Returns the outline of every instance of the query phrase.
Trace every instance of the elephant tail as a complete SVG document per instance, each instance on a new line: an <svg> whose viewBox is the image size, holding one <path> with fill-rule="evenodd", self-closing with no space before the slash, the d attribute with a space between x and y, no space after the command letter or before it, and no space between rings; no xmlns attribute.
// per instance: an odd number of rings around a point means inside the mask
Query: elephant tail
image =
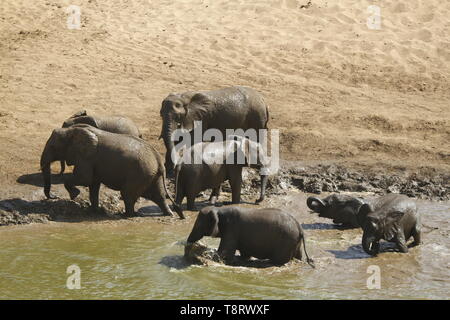
<svg viewBox="0 0 450 320"><path fill-rule="evenodd" d="M170 194L167 188L166 181L165 173L163 169L162 175L164 188L164 189L168 197L172 203L174 207L174 209L177 213L181 219L185 219L185 217L182 211L181 206L176 203Z"/></svg>
<svg viewBox="0 0 450 320"><path fill-rule="evenodd" d="M305 240L305 236L304 235L302 236L303 248L307 259L307 263L313 268L315 268L314 260L309 257L308 254L306 250Z"/></svg>

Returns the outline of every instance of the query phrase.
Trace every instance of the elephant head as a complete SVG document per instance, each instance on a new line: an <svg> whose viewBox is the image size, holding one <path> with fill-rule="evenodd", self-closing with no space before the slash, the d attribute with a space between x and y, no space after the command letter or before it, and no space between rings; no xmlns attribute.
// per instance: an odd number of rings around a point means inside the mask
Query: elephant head
<svg viewBox="0 0 450 320"><path fill-rule="evenodd" d="M51 171L50 166L53 161L64 159L69 165L74 165L84 160L88 160L95 154L97 146L98 140L97 136L89 130L90 126L88 125L78 125L68 128L55 129L48 140L41 155L40 164L44 180L44 192L47 198L56 198L50 193L51 185Z"/></svg>
<svg viewBox="0 0 450 320"><path fill-rule="evenodd" d="M172 135L176 129L181 128L188 130L192 130L194 127L194 121L206 120L202 118L205 113L205 107L212 102L204 95L200 93L190 92L179 94L171 94L163 100L160 112L163 121L160 138L163 138L166 149L165 165L168 172L172 171L174 166L171 157L172 151L174 148L174 142L172 139Z"/></svg>
<svg viewBox="0 0 450 320"><path fill-rule="evenodd" d="M308 197L307 202L307 206L314 212L319 213L319 217L321 217L333 219L333 223L341 223L355 228L360 226L358 222L357 215L360 208L364 203L361 199L345 195L338 195L334 194L322 199L315 197Z"/></svg>
<svg viewBox="0 0 450 320"><path fill-rule="evenodd" d="M379 251L379 241L382 239L389 241L393 239L398 232L399 222L404 215L405 212L396 210L392 210L385 212L375 210L368 204L361 205L361 207L357 215L358 220L363 229L362 246L365 252L371 255L376 255Z"/></svg>
<svg viewBox="0 0 450 320"><path fill-rule="evenodd" d="M87 124L92 126L98 128L98 124L94 117L90 116L88 116L86 110L81 110L73 115L69 118L63 123L62 128L67 128L73 125L78 124Z"/></svg>
<svg viewBox="0 0 450 320"><path fill-rule="evenodd" d="M214 207L206 207L200 210L192 230L187 240L188 243L193 243L199 240L205 236L220 237L219 224L219 209Z"/></svg>

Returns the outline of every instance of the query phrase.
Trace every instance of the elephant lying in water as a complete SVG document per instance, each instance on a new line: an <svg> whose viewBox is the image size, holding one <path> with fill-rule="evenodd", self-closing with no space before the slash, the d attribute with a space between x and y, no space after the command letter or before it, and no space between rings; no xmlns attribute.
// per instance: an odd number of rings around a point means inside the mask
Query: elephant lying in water
<svg viewBox="0 0 450 320"><path fill-rule="evenodd" d="M259 209L249 209L232 206L223 208L205 207L199 212L192 230L187 240L188 245L199 240L204 236L221 237L218 253L227 263L232 262L236 250L240 250L241 258L246 259L253 257L260 259L267 259L278 265L282 265L295 258L302 260L302 246L305 252L308 264L314 267L313 261L306 252L304 232L297 220L289 213L276 209L269 208Z"/></svg>
<svg viewBox="0 0 450 320"><path fill-rule="evenodd" d="M315 197L308 197L307 202L307 206L314 212L319 213L319 217L333 219L333 223L337 224L341 224L345 227L354 228L359 228L360 226L357 218L357 214L362 205L366 202L362 199L347 195L333 194L322 199Z"/></svg>
<svg viewBox="0 0 450 320"><path fill-rule="evenodd" d="M415 239L413 245L420 245L421 224L421 220L414 200L406 196L397 194L390 194L373 199L362 199L344 195L334 194L322 199L315 197L309 197L307 200L307 206L315 212L318 212L320 217L331 218L334 223L342 223L343 225L355 228L360 227L364 230L362 244L364 249L368 254L375 255L379 252L379 241L382 239L397 243L398 249L402 252L408 252L406 242L411 236Z"/></svg>
<svg viewBox="0 0 450 320"><path fill-rule="evenodd" d="M50 164L55 159L64 158L69 165L74 165L73 174L65 178L64 185L72 200L76 198L80 192L76 186L88 186L91 205L95 210L98 206L99 188L102 183L111 189L120 191L125 204L126 215L134 215L134 209L135 203L141 196L151 200L157 204L165 215L174 215L166 202L166 194L170 198L180 218L184 218L181 208L175 204L167 191L165 180L165 171L163 160L154 148L141 139L127 135L111 133L93 127L89 125L79 124L67 128L55 129L48 140L42 153L40 163L44 179L44 192L47 198L56 198L50 194L51 183Z"/></svg>
<svg viewBox="0 0 450 320"><path fill-rule="evenodd" d="M166 168L168 172L172 172L174 165L171 158L171 154L174 147L174 143L171 139L172 133L179 127L188 130L194 129L194 121L201 121L203 132L212 128L218 129L225 138L226 129L243 129L244 131L251 128L256 130L263 129L267 129L267 123L269 119L268 108L261 94L251 88L240 86L233 86L216 90L179 93L174 93L169 95L163 100L160 112L163 122L160 136L164 141L166 149Z"/></svg>
<svg viewBox="0 0 450 320"><path fill-rule="evenodd" d="M67 128L76 124L87 124L105 131L121 134L128 134L136 137L143 138L138 128L134 122L128 118L120 116L95 117L87 114L86 110L83 110L76 113L69 118L63 123L62 128ZM61 165L61 169L60 174L62 175L65 170L65 163L64 158L60 160Z"/></svg>
<svg viewBox="0 0 450 320"><path fill-rule="evenodd" d="M264 153L261 145L245 137L234 136L238 140L228 140L221 142L206 142L198 143L185 151L183 156L178 161L175 168L176 184L176 203L180 205L185 197L187 197L187 206L188 210L196 210L195 205L195 198L199 192L212 188L210 202L214 205L220 193L221 184L228 179L232 190L232 203L239 203L241 195L242 175L243 167L248 166L260 169L261 177L261 185L260 196L256 203L263 202L268 178L268 161ZM201 156L201 163L197 164L194 163L196 153Z"/></svg>

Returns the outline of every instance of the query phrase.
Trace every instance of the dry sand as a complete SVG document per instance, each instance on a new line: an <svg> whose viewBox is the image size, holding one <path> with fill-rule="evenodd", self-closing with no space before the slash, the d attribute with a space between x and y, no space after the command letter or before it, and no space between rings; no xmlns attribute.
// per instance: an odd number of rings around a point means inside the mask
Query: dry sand
<svg viewBox="0 0 450 320"><path fill-rule="evenodd" d="M391 0L381 2L381 30L368 29L366 22L370 14L367 10L372 1L350 0L333 1L313 0L119 0L115 1L97 0L58 1L0 0L0 179L2 188L0 198L27 196L32 192L43 199L41 188L15 182L20 175L38 173L40 153L52 129L61 126L63 120L81 108L98 115L116 114L128 116L139 125L145 139L164 152L163 142L158 139L161 126L159 111L162 99L170 92L212 89L238 84L253 87L263 93L270 107L270 128L281 129L281 158L288 160L333 163L395 171L404 168L414 171L425 170L448 174L450 167L450 1ZM81 7L81 30L68 30L66 9L71 3Z"/></svg>

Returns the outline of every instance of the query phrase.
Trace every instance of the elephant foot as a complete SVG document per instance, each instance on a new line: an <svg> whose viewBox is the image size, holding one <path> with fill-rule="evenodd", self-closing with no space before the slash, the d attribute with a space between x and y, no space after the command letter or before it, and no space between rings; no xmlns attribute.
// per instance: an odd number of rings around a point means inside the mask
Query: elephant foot
<svg viewBox="0 0 450 320"><path fill-rule="evenodd" d="M80 193L80 190L78 188L74 188L69 191L69 195L71 200L75 200Z"/></svg>

